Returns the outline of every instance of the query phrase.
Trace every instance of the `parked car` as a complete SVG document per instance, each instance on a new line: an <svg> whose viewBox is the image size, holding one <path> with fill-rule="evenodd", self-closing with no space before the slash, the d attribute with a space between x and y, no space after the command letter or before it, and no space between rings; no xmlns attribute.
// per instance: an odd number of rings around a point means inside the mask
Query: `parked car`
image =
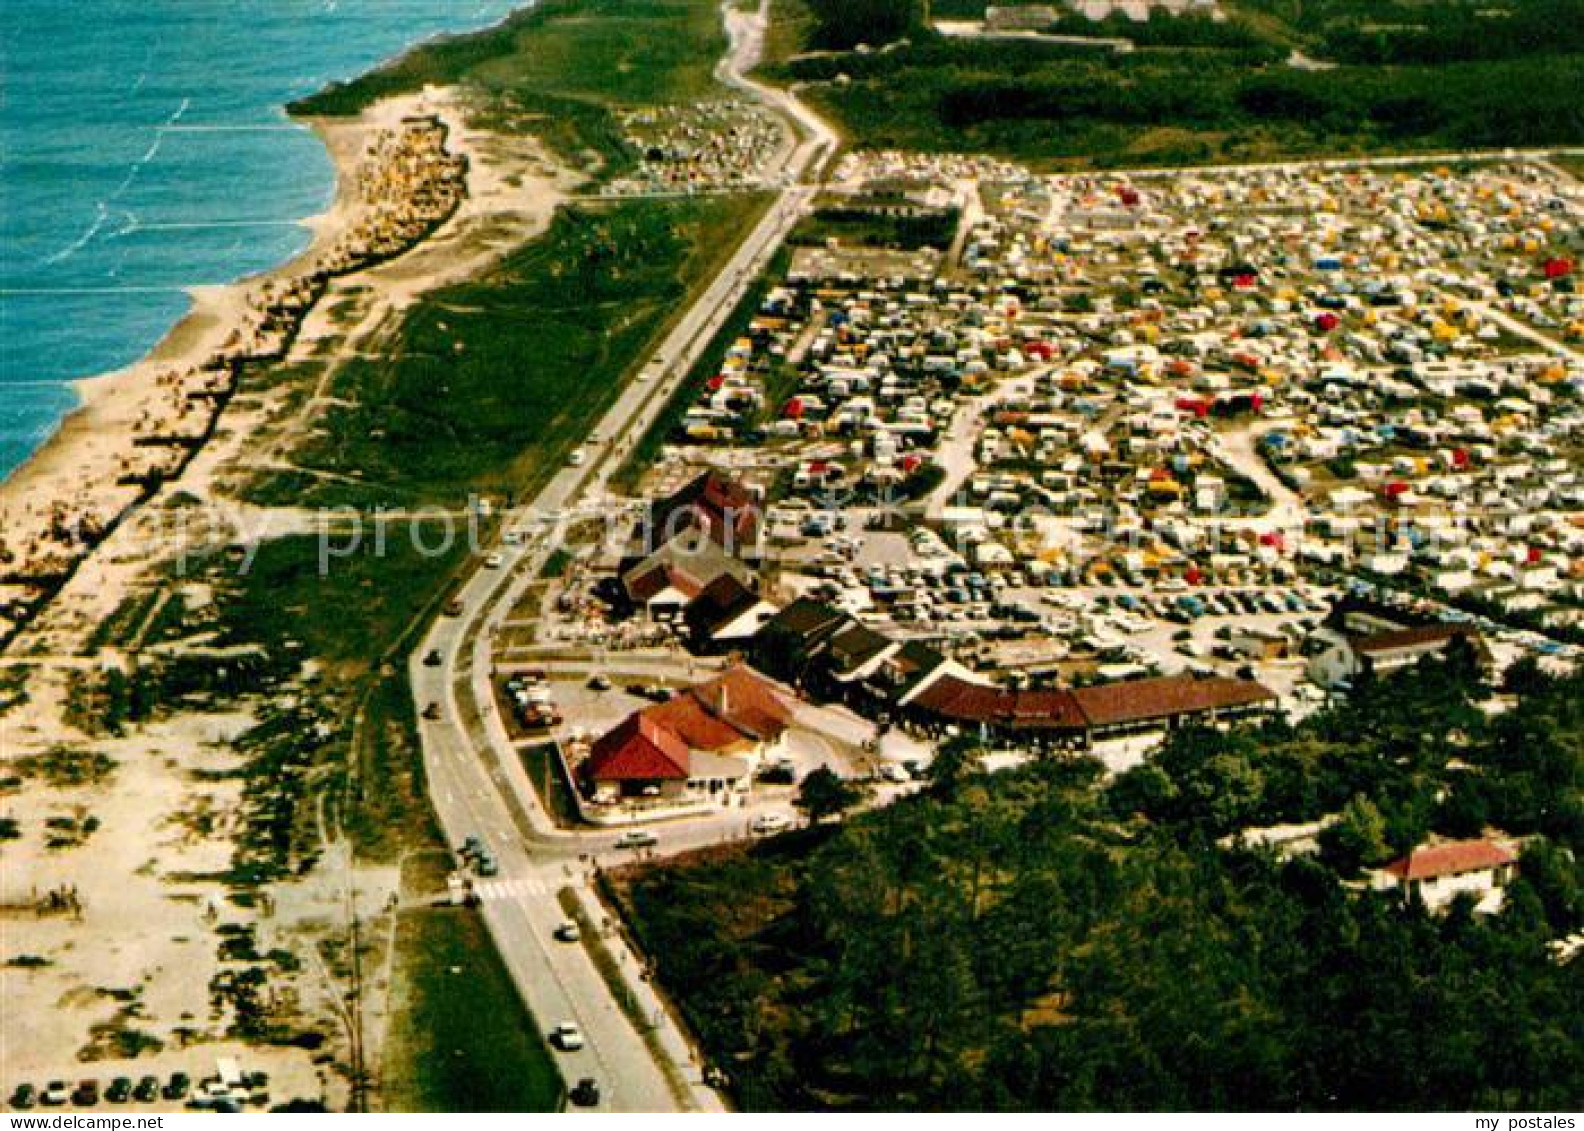
<svg viewBox="0 0 1584 1131"><path fill-rule="evenodd" d="M655 834L646 830L634 829L623 833L615 842L615 847L621 849L633 849L657 846L658 840Z"/></svg>
<svg viewBox="0 0 1584 1131"><path fill-rule="evenodd" d="M760 835L768 835L780 832L790 827L790 821L786 814L777 812L772 812L757 815L751 823L751 828L754 833Z"/></svg>
<svg viewBox="0 0 1584 1131"><path fill-rule="evenodd" d="M64 1080L54 1080L47 1084L41 1097L41 1102L47 1106L61 1106L67 1103L70 1097L70 1092Z"/></svg>
<svg viewBox="0 0 1584 1131"><path fill-rule="evenodd" d="M158 1099L160 1094L159 1079L153 1075L144 1075L138 1082L132 1092L132 1097L135 1102L144 1103L152 1102Z"/></svg>
<svg viewBox="0 0 1584 1131"><path fill-rule="evenodd" d="M24 1110L31 1109L36 1101L36 1090L32 1084L22 1083L17 1085L9 1100L9 1106L16 1110Z"/></svg>
<svg viewBox="0 0 1584 1131"><path fill-rule="evenodd" d="M96 1106L100 1099L100 1089L97 1081L90 1079L81 1080L70 1097L73 1106L86 1107Z"/></svg>
<svg viewBox="0 0 1584 1131"><path fill-rule="evenodd" d="M554 931L554 938L558 941L568 943L575 943L581 940L581 932L579 926L571 920L567 920L558 925Z"/></svg>
<svg viewBox="0 0 1584 1131"><path fill-rule="evenodd" d="M436 649L432 649L423 657L423 665L431 667L437 667L441 665L442 659L440 652Z"/></svg>
<svg viewBox="0 0 1584 1131"><path fill-rule="evenodd" d="M584 1077L579 1079L569 1093L569 1098L573 1104L583 1107L591 1107L597 1105L601 1097L600 1088L593 1077Z"/></svg>
<svg viewBox="0 0 1584 1131"><path fill-rule="evenodd" d="M574 1051L584 1047L585 1041L580 1028L575 1022L565 1021L555 1026L549 1035L550 1042L553 1046L563 1051Z"/></svg>
<svg viewBox="0 0 1584 1131"><path fill-rule="evenodd" d="M122 1104L130 1101L133 1085L130 1078L122 1076L114 1079L105 1091L105 1098L109 1103Z"/></svg>
<svg viewBox="0 0 1584 1131"><path fill-rule="evenodd" d="M162 1092L163 1098L167 1100L180 1100L186 1098L191 1086L190 1077L184 1072L179 1071L172 1074Z"/></svg>

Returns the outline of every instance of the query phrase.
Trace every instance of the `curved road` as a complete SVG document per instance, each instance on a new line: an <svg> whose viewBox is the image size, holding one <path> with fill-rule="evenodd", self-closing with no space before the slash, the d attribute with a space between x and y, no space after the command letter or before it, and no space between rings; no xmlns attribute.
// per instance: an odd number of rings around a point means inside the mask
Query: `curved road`
<svg viewBox="0 0 1584 1131"><path fill-rule="evenodd" d="M537 530L522 546L500 546L501 568L478 568L458 590L459 614L437 618L408 662L415 703L437 705L440 717L419 724L430 795L443 831L453 845L472 834L485 839L500 865L499 875L479 884L485 921L519 991L538 1023L548 1029L566 1019L580 1024L587 1042L582 1050L556 1054L568 1082L592 1075L601 1085L603 1109L632 1111L722 1108L719 1095L706 1086L685 1040L644 983L633 977L624 992L646 1019L644 1034L628 1019L582 945L557 944L551 933L564 918L556 891L585 884L589 857L611 854L615 833L571 834L557 829L544 813L494 707L488 682L491 638L523 589L535 579L565 526L580 509L597 511L620 459L651 424L813 199L816 188L799 182L835 154L838 137L791 95L746 78L761 49L768 7L745 13L728 6L722 9L731 45L717 72L722 82L758 96L786 117L798 140L781 172L785 186L770 209L599 422L584 465L563 467L532 502L506 516L506 526ZM666 850L675 851L744 834L747 818L743 811L726 811L666 832ZM633 971L637 961L613 938L606 941L626 969ZM432 650L442 661L432 668L420 660Z"/></svg>

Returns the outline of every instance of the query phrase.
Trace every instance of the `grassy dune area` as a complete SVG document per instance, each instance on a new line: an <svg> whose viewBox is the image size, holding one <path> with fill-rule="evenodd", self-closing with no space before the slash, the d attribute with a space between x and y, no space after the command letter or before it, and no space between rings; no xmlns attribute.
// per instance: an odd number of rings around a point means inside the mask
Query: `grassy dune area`
<svg viewBox="0 0 1584 1131"><path fill-rule="evenodd" d="M309 504L463 505L469 492L524 498L545 482L613 400L629 367L658 341L698 285L709 278L766 205L762 196L725 196L671 201L639 201L562 210L547 234L510 256L487 276L434 294L414 308L386 356L356 360L338 371L332 396L345 404L328 414L320 431L293 460L310 475L270 478L252 492L257 501Z"/></svg>
<svg viewBox="0 0 1584 1131"><path fill-rule="evenodd" d="M716 89L711 72L727 46L715 3L698 0L545 0L486 31L441 40L413 51L368 74L295 103L291 112L302 115L352 115L383 97L416 91L427 85L462 84L485 96L487 123L530 129L565 157L576 158L592 150L608 163L621 163L624 149L610 113L611 107L667 103L707 97Z"/></svg>

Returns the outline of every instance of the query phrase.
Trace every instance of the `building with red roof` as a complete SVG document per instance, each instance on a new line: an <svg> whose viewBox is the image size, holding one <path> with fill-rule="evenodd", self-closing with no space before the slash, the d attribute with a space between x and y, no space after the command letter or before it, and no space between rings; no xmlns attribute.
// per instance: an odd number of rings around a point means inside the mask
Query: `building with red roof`
<svg viewBox="0 0 1584 1131"><path fill-rule="evenodd" d="M1373 875L1376 888L1401 890L1406 898L1418 897L1431 911L1443 908L1459 895L1468 894L1476 900L1476 911L1492 912L1500 908L1505 887L1516 873L1518 855L1508 843L1487 838L1480 839L1444 841L1421 846L1382 867Z"/></svg>
<svg viewBox="0 0 1584 1131"><path fill-rule="evenodd" d="M577 773L595 798L610 800L635 797L681 799L691 794L705 796L745 787L754 768L769 754L779 749L792 720L791 708L776 685L740 663L714 679L681 691L668 701L636 712L596 741Z"/></svg>
<svg viewBox="0 0 1584 1131"><path fill-rule="evenodd" d="M1064 690L1012 690L947 673L929 684L908 704L914 712L944 723L965 724L1024 738L1039 737L1084 745L1106 738L1173 728L1190 722L1215 723L1267 710L1276 703L1276 694L1255 681L1220 677L1200 678L1177 676L1135 680Z"/></svg>
<svg viewBox="0 0 1584 1131"><path fill-rule="evenodd" d="M639 711L594 742L587 759L580 765L580 774L598 789L602 788L621 794L641 795L651 792L667 796L679 794L690 778L690 752L685 742L676 734Z"/></svg>

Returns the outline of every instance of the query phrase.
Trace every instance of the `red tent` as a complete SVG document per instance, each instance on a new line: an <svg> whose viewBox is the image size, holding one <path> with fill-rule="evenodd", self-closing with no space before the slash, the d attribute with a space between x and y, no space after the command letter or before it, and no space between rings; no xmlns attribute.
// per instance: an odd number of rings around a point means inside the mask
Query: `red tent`
<svg viewBox="0 0 1584 1131"><path fill-rule="evenodd" d="M1570 275L1574 268L1574 262L1570 258L1556 257L1545 261L1543 268L1544 276L1548 279L1557 279Z"/></svg>

